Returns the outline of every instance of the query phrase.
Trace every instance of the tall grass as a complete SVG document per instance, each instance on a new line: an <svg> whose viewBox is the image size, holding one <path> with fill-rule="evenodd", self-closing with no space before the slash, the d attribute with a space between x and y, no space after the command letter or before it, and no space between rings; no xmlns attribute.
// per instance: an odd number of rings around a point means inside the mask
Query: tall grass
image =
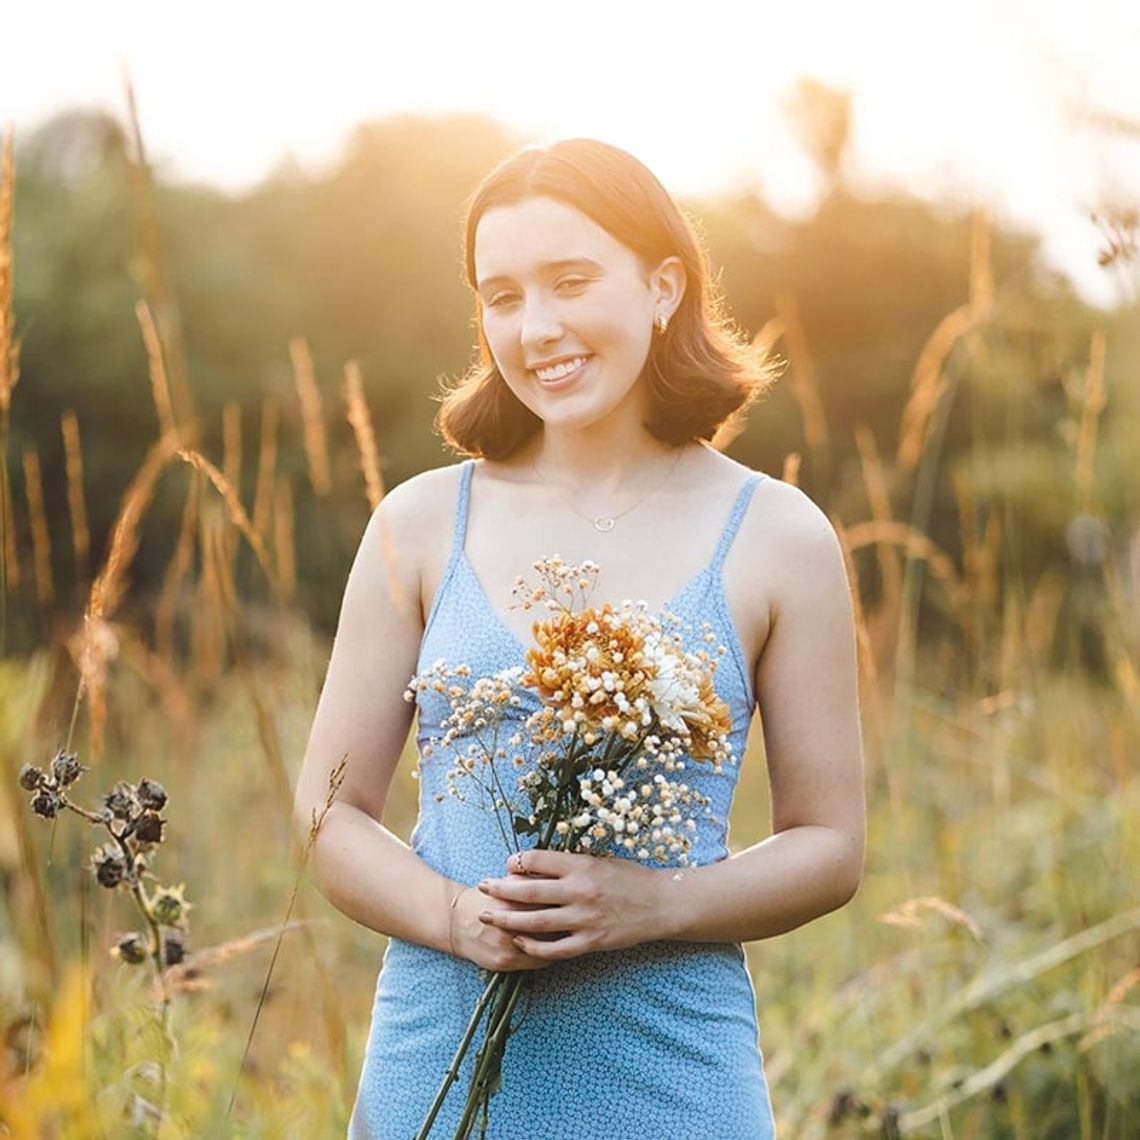
<svg viewBox="0 0 1140 1140"><path fill-rule="evenodd" d="M879 448L866 428L854 428L863 507L831 511L852 579L866 736L870 842L865 886L852 905L788 936L746 947L780 1135L790 1140L865 1135L1123 1140L1140 1133L1140 919L1134 873L1140 862L1140 688L1134 587L1105 560L1101 619L1112 683L1061 657L1068 585L1054 574L1022 582L1006 552L1016 521L1006 504L980 494L968 468L943 469L940 436L964 366L987 335L995 311L988 224L975 219L967 299L933 329L916 361L895 439ZM345 364L342 394L360 455L360 479L338 482L328 462L324 401L304 340L289 343L297 415L264 401L256 456L243 460L240 407L225 406L220 458L201 448L177 336L176 309L165 290L144 154L136 127L135 190L142 269L138 312L160 432L126 489L78 628L26 658L0 660L1 833L16 837L0 854L8 884L0 909L8 937L0 951L0 1000L8 1041L0 1069L0 1117L15 1136L93 1137L130 1135L122 1074L147 1071L160 1051L146 1027L150 988L105 954L120 921L111 901L83 890L82 850L66 827L34 828L12 786L20 761L45 755L65 736L109 782L145 769L172 794L166 860L184 868L200 946L171 977L176 1054L164 1057L168 1111L158 1136L330 1137L344 1134L383 943L295 885L305 855L291 825L291 789L328 650L296 604L298 506L383 499L382 464L359 367ZM38 576L34 534L44 508L28 499L31 552L13 539L6 432L19 361L11 321L11 139L0 189L0 413L4 435L4 604ZM796 298L785 296L757 341L785 347L815 475L837 464ZM160 591L149 607L131 593L130 569L158 482L175 469L187 477L183 510ZM1071 473L1075 503L1095 513L1097 429L1107 406L1106 337L1098 333L1083 364ZM762 733L754 732L743 764L730 832L737 849L762 837L768 828ZM87 559L80 423L63 418L75 558ZM949 485L959 518L960 552L944 549L929 533L932 493ZM389 799L388 825L406 836L417 808L409 746ZM304 447L309 478L295 483L277 460L286 445ZM251 548L256 575L241 589L234 557L241 542ZM936 632L919 631L920 604L942 618ZM779 475L798 483L801 455L790 453ZM252 468L252 506L242 494L245 467ZM296 911L296 938L277 934Z"/></svg>

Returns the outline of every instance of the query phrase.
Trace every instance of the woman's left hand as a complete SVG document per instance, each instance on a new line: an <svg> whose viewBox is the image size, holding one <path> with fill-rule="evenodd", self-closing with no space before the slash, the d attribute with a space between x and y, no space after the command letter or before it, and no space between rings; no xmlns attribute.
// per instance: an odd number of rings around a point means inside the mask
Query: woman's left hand
<svg viewBox="0 0 1140 1140"><path fill-rule="evenodd" d="M622 948L661 937L660 871L622 858L533 849L509 857L506 878L486 879L478 885L488 901L480 920L516 935L515 943L527 954L550 960L568 959L589 952ZM527 906L524 911L495 905L496 900Z"/></svg>

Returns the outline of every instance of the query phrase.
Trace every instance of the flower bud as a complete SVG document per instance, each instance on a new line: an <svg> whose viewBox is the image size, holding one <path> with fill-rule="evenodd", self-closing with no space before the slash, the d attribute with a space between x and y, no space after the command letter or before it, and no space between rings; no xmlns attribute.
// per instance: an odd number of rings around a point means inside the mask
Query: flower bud
<svg viewBox="0 0 1140 1140"><path fill-rule="evenodd" d="M155 812L147 810L143 812L136 822L133 833L135 838L141 843L150 844L157 844L163 841L163 829L166 821Z"/></svg>
<svg viewBox="0 0 1140 1140"><path fill-rule="evenodd" d="M129 820L137 811L134 789L129 784L118 783L113 790L105 795L104 802L113 817L122 820Z"/></svg>
<svg viewBox="0 0 1140 1140"><path fill-rule="evenodd" d="M49 788L41 788L31 802L32 810L38 815L47 819L55 818L61 805L61 801L56 792Z"/></svg>
<svg viewBox="0 0 1140 1140"><path fill-rule="evenodd" d="M136 933L130 933L121 938L112 953L126 963L134 965L142 963L148 957L149 949L146 942L142 936Z"/></svg>
<svg viewBox="0 0 1140 1140"><path fill-rule="evenodd" d="M143 808L154 811L161 811L167 802L167 795L161 784L144 777L140 782L137 789L138 800Z"/></svg>
<svg viewBox="0 0 1140 1140"><path fill-rule="evenodd" d="M175 966L182 962L186 956L187 948L185 936L180 931L172 930L166 932L163 941L163 952L164 966Z"/></svg>
<svg viewBox="0 0 1140 1140"><path fill-rule="evenodd" d="M96 850L92 857L91 867L99 884L105 888L112 889L120 885L126 876L127 867L119 851L110 846L105 846Z"/></svg>
<svg viewBox="0 0 1140 1140"><path fill-rule="evenodd" d="M18 779L21 788L26 791L35 791L39 786L44 777L45 773L39 768L30 764L26 764L21 767Z"/></svg>
<svg viewBox="0 0 1140 1140"><path fill-rule="evenodd" d="M52 760L52 776L60 786L65 787L75 782L87 769L79 763L77 756L61 749Z"/></svg>
<svg viewBox="0 0 1140 1140"><path fill-rule="evenodd" d="M183 897L184 884L177 887L159 887L152 899L152 913L156 922L165 926L179 925L184 921L186 913L192 906Z"/></svg>

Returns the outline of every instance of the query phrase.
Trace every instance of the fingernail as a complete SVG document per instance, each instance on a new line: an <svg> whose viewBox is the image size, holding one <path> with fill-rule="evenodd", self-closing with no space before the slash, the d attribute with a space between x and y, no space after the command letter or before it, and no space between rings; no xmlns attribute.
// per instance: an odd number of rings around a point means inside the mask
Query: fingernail
<svg viewBox="0 0 1140 1140"><path fill-rule="evenodd" d="M491 914L488 910L480 913L479 917L481 921L485 922L489 922L491 919Z"/></svg>
<svg viewBox="0 0 1140 1140"><path fill-rule="evenodd" d="M478 885L479 890L484 893L488 893L490 885L490 880L482 880Z"/></svg>
<svg viewBox="0 0 1140 1140"><path fill-rule="evenodd" d="M520 948L524 948L524 939L520 936L513 936L512 941L516 946Z"/></svg>

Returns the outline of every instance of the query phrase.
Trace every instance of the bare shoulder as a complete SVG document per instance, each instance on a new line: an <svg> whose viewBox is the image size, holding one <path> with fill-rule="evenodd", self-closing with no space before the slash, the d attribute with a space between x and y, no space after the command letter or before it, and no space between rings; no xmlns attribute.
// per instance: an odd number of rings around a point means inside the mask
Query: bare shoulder
<svg viewBox="0 0 1140 1140"><path fill-rule="evenodd" d="M798 486L770 476L758 484L742 530L742 539L757 563L763 566L774 616L782 608L797 601L804 603L847 592L846 570L841 544L834 526L822 508Z"/></svg>

